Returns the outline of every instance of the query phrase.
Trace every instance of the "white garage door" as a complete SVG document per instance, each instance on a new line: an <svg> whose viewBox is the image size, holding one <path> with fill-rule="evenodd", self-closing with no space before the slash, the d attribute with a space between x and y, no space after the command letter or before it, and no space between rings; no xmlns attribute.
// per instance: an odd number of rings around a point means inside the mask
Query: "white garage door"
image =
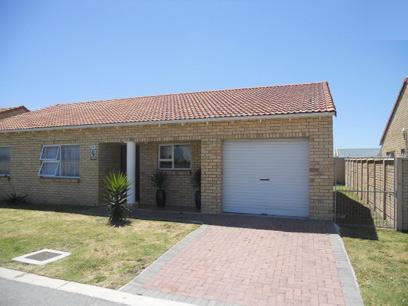
<svg viewBox="0 0 408 306"><path fill-rule="evenodd" d="M224 142L224 179L223 190L224 212L231 212L305 217L309 215L309 145L306 139L289 140L283 139L281 140L264 140L230 141Z"/></svg>

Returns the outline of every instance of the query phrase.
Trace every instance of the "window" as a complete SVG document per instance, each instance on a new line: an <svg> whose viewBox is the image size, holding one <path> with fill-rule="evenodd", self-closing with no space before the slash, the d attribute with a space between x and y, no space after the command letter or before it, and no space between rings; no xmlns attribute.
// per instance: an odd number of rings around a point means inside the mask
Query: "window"
<svg viewBox="0 0 408 306"><path fill-rule="evenodd" d="M10 175L10 147L0 147L0 176L6 176Z"/></svg>
<svg viewBox="0 0 408 306"><path fill-rule="evenodd" d="M42 149L40 158L41 162L41 166L39 172L39 176L50 177L79 177L79 168L80 154L79 145L44 145Z"/></svg>
<svg viewBox="0 0 408 306"><path fill-rule="evenodd" d="M177 144L159 145L159 169L180 170L191 170L192 150L191 145Z"/></svg>
<svg viewBox="0 0 408 306"><path fill-rule="evenodd" d="M391 152L386 152L386 156L389 158L394 158L395 156L395 152L393 151L389 151Z"/></svg>

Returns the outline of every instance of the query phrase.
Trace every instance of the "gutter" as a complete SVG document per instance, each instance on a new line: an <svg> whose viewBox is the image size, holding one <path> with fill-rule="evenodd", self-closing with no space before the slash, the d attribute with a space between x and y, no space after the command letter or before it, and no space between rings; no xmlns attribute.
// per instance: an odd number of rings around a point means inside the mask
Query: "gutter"
<svg viewBox="0 0 408 306"><path fill-rule="evenodd" d="M134 122L117 123L97 124L62 126L54 127L32 128L20 129L0 130L0 134L25 132L46 131L77 129L99 128L118 127L153 125L180 124L197 123L202 123L233 121L256 120L283 119L292 119L312 117L321 117L336 116L336 112L316 112L312 113L299 113L291 114L273 115L251 116L227 117L217 117L197 119L164 120L158 121Z"/></svg>

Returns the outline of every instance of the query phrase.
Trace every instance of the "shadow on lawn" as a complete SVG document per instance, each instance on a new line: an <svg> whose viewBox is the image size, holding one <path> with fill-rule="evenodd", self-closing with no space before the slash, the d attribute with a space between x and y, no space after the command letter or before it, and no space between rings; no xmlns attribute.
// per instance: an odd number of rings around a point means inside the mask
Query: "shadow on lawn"
<svg viewBox="0 0 408 306"><path fill-rule="evenodd" d="M45 211L61 212L70 213L89 215L100 216L108 216L108 210L104 207L77 206L75 205L66 205L38 204L26 203L8 204L4 202L0 202L0 208L5 208L22 209L26 210Z"/></svg>
<svg viewBox="0 0 408 306"><path fill-rule="evenodd" d="M17 209L37 211L52 212L56 212L77 214L102 217L107 217L107 226L118 227L122 227L131 225L131 220L126 220L110 223L108 219L109 215L108 209L103 206L97 207L82 206L60 205L33 204L29 203L9 204L2 202L0 204L0 209L3 208Z"/></svg>
<svg viewBox="0 0 408 306"><path fill-rule="evenodd" d="M378 240L378 237L377 232L375 227L354 226L341 225L340 228L341 236L344 237L356 238L368 240Z"/></svg>
<svg viewBox="0 0 408 306"><path fill-rule="evenodd" d="M375 222L373 219L372 214L370 208L365 206L358 201L347 195L341 192L336 192L336 222L341 228L341 235L348 237L373 240L378 240Z"/></svg>
<svg viewBox="0 0 408 306"><path fill-rule="evenodd" d="M176 211L170 208L162 209L152 208L139 208L133 209L130 217L136 219L172 222L191 223L244 228L290 232L332 234L337 232L333 223L329 221L322 221L310 220L299 218L289 218L274 216L266 216L228 213L216 214L210 214L188 211ZM2 207L42 211L49 211L71 213L96 216L108 217L108 212L106 208L102 206L98 207L75 206L59 205L47 205L22 204L10 206L0 205L0 209Z"/></svg>

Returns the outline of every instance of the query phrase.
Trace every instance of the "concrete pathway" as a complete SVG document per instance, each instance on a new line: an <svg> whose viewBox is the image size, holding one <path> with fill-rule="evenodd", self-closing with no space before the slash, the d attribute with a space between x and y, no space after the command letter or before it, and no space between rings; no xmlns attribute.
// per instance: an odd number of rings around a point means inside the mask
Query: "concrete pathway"
<svg viewBox="0 0 408 306"><path fill-rule="evenodd" d="M203 225L171 249L121 290L126 292L203 305L362 305L359 289L341 239L336 233L334 225L328 222L320 222L269 218L225 216L224 225Z"/></svg>

